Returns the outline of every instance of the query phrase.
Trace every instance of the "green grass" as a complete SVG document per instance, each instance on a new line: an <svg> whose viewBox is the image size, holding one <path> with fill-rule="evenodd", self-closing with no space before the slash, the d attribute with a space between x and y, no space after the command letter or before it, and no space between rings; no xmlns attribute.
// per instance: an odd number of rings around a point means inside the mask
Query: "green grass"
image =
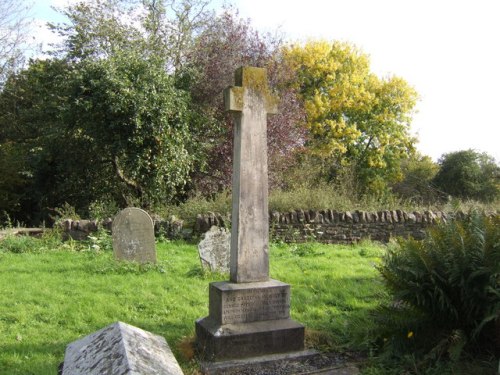
<svg viewBox="0 0 500 375"><path fill-rule="evenodd" d="M155 267L115 262L110 251L74 251L93 247L70 244L51 248L45 245L37 247L34 241L30 248L22 247L22 251L12 252L0 241L0 289L2 298L0 302L0 374L55 374L57 366L63 359L66 345L111 323L119 320L166 337L186 373L192 373L196 367L195 362L186 358L186 341L194 336L194 320L208 314L208 283L226 279L228 275L202 274L196 246L183 243L158 243L157 248L159 262ZM371 321L368 312L378 304L382 287L374 266L384 249L367 243L353 247L312 244L290 245L279 244L271 246L271 277L292 284L292 317L306 325L310 344L320 347L343 349L362 348L363 343L356 340L370 327Z"/></svg>

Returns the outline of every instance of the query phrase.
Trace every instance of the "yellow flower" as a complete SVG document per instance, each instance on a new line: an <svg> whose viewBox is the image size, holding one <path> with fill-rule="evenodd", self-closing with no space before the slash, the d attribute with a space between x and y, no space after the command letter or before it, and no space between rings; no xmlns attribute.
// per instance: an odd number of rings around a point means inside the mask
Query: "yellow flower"
<svg viewBox="0 0 500 375"><path fill-rule="evenodd" d="M409 339L413 337L414 333L413 331L409 331L407 335L408 340Z"/></svg>

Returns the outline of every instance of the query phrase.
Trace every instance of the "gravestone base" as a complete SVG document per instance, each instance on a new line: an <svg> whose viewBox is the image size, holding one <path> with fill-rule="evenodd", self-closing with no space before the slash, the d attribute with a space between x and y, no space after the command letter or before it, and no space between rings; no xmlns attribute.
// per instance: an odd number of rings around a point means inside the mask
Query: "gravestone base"
<svg viewBox="0 0 500 375"><path fill-rule="evenodd" d="M271 373L275 372L285 374L297 374L301 363L311 363L321 354L315 350L302 350L304 351L287 353L267 355L243 359L229 360L218 362L200 362L200 369L202 374L209 375L217 375L238 374L243 373L248 374Z"/></svg>
<svg viewBox="0 0 500 375"><path fill-rule="evenodd" d="M242 283L219 282L211 283L209 290L209 316L198 320L196 324L197 343L201 358L208 361L217 361L253 357L263 355L300 351L304 349L304 326L290 319L290 285L276 280L271 280L262 282Z"/></svg>
<svg viewBox="0 0 500 375"><path fill-rule="evenodd" d="M304 326L290 319L246 323L230 324L222 326L217 324L208 317L196 321L196 330L197 342L200 352L200 357L208 361L219 361L252 357L270 354L284 353L300 351L304 350Z"/></svg>

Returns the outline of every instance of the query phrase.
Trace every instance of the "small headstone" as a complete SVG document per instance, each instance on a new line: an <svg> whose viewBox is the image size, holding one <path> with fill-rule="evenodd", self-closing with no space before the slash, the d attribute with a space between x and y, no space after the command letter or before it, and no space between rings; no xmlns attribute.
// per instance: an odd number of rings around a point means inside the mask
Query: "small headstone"
<svg viewBox="0 0 500 375"><path fill-rule="evenodd" d="M231 234L227 229L214 226L212 226L210 230L205 233L202 240L198 245L198 250L202 267L211 271L224 272L222 273L229 272L230 252Z"/></svg>
<svg viewBox="0 0 500 375"><path fill-rule="evenodd" d="M113 221L112 227L113 247L115 258L119 260L135 261L141 263L156 263L156 254L153 222L148 213L141 209L137 208L126 208L116 215Z"/></svg>
<svg viewBox="0 0 500 375"><path fill-rule="evenodd" d="M92 334L72 343L67 346L61 375L94 375L103 374L138 375L148 374L183 375L182 371L172 352L164 338L130 325L120 322L116 322Z"/></svg>

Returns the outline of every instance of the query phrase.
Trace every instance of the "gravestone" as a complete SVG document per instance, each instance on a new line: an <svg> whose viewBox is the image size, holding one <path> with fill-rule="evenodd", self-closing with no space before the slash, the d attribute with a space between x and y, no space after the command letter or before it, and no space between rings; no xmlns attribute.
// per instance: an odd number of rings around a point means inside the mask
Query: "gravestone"
<svg viewBox="0 0 500 375"><path fill-rule="evenodd" d="M204 234L203 238L198 245L198 250L201 263L203 268L211 271L224 272L222 273L229 272L230 249L231 233L224 228L220 228L212 225L211 229Z"/></svg>
<svg viewBox="0 0 500 375"><path fill-rule="evenodd" d="M269 278L269 233L267 145L267 114L277 113L277 99L271 95L267 83L266 70L260 68L244 67L237 70L235 76L236 86L228 88L224 93L225 106L234 116L234 139L233 162L231 239L230 262L230 281L211 283L209 287L209 315L196 321L196 330L197 342L202 358L211 361L219 361L304 350L304 326L290 319L290 285Z"/></svg>
<svg viewBox="0 0 500 375"><path fill-rule="evenodd" d="M117 214L113 221L112 228L113 247L115 258L119 260L133 261L141 263L156 263L156 256L154 230L153 222L148 213L141 209L137 208L126 208Z"/></svg>
<svg viewBox="0 0 500 375"><path fill-rule="evenodd" d="M172 352L164 338L130 325L120 322L116 322L94 333L72 343L67 346L61 375L98 375L103 374L138 375L149 374L182 375L182 371Z"/></svg>

